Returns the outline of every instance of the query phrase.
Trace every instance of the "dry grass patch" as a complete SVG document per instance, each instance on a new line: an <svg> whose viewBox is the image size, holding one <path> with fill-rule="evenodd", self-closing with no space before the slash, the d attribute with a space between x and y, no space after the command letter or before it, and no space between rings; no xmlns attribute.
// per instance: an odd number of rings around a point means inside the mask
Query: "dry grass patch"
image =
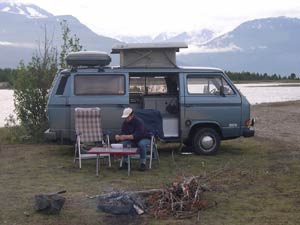
<svg viewBox="0 0 300 225"><path fill-rule="evenodd" d="M81 171L73 165L73 146L20 144L16 145L0 145L0 224L28 224L32 225L47 224L129 224L266 224L297 224L300 219L300 165L299 149L297 147L285 149L285 145L258 138L240 139L224 142L218 155L214 156L180 155L175 153L172 158L172 151L174 147L166 146L160 150L161 162L159 168L154 164L154 169L144 172L138 171L138 163L134 160L132 176L127 177L127 171L117 170L118 162L114 162L112 169L102 165L99 178L95 176L95 160L85 160ZM217 206L204 211L200 211L198 216L184 220L169 218L162 220L157 220L145 215L136 218L130 217L118 217L105 214L96 211L96 198L87 198L112 191L129 190L142 190L154 188L162 188L169 184L178 176L191 176L207 175L212 192L205 192L205 196L208 200L217 202ZM66 202L59 216L46 216L33 212L33 198L34 194L55 192L61 190L66 190Z"/></svg>

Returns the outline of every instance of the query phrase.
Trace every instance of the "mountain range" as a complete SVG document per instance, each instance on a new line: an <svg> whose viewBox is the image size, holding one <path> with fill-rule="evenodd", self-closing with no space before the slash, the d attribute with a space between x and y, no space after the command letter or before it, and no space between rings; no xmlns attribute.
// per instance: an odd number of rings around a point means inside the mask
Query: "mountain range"
<svg viewBox="0 0 300 225"><path fill-rule="evenodd" d="M197 31L188 31L180 33L162 33L153 37L149 36L125 36L121 35L115 38L108 37L97 34L87 27L74 17L69 15L63 16L55 16L35 5L30 4L26 5L18 3L0 3L0 68L9 67L16 67L20 61L28 62L39 44L41 44L46 28L48 36L56 47L61 45L61 31L60 22L66 20L71 31L71 33L80 38L80 42L86 50L96 50L110 52L112 45L121 42L176 42L183 41L189 43L189 48L180 52L177 59L179 65L194 66L210 66L217 67L232 71L244 71L274 74L274 73L286 76L292 73L300 74L300 46L299 42L300 30L300 19L295 18L281 17L268 18L252 20L241 24L233 30L227 33L221 35L217 32L209 29L204 29ZM118 57L113 54L113 65L118 65Z"/></svg>
<svg viewBox="0 0 300 225"><path fill-rule="evenodd" d="M112 45L120 42L116 39L99 35L94 32L74 17L69 15L63 16L54 16L34 5L26 5L18 3L0 3L0 68L7 67L15 67L19 64L20 60L24 60L25 63L29 61L32 55L41 44L45 35L45 28L47 31L48 38L52 41L54 46L60 46L62 43L62 33L60 23L64 20L66 20L72 34L76 34L76 36L80 38L80 42L86 50L96 50L110 52Z"/></svg>
<svg viewBox="0 0 300 225"><path fill-rule="evenodd" d="M117 38L123 42L130 43L134 43L155 42L184 42L192 44L199 44L204 43L212 39L217 36L218 32L208 29L202 29L202 30L186 32L176 33L161 33L155 36L123 36L121 35L117 37Z"/></svg>
<svg viewBox="0 0 300 225"><path fill-rule="evenodd" d="M201 63L201 65L221 67L231 71L247 71L273 74L275 73L285 76L293 73L300 74L300 44L299 40L300 30L300 20L296 18L277 17L275 18L269 18L253 20L243 23L230 32L215 38L207 43L197 46L180 55L181 63L193 65Z"/></svg>

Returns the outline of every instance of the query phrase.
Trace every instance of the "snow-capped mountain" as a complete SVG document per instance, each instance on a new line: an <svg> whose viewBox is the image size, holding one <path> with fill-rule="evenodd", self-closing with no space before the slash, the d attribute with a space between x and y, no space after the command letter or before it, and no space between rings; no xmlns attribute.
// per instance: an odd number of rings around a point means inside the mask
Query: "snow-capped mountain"
<svg viewBox="0 0 300 225"><path fill-rule="evenodd" d="M198 31L193 31L178 33L162 33L154 37L148 36L135 37L125 36L120 36L119 40L99 35L95 33L86 26L82 24L74 16L54 16L50 13L34 5L16 4L1 2L0 7L0 68L9 67L16 67L22 59L25 63L30 60L44 36L44 29L46 24L49 37L52 37L54 45L59 47L61 44L61 31L60 22L66 19L72 34L76 34L80 38L80 42L86 50L96 50L110 52L112 45L120 41L127 42L160 42L164 41L173 42L183 41L189 43L189 48L181 51L178 56L178 61L180 65L194 66L210 66L219 67L225 70L236 71L247 71L273 74L274 73L284 76L293 73L300 74L300 19L296 18L279 17L273 18L257 19L243 23L230 32L219 36L217 32L205 29ZM114 65L118 64L118 56L113 55L113 59Z"/></svg>
<svg viewBox="0 0 300 225"><path fill-rule="evenodd" d="M154 42L185 42L189 44L202 44L210 40L217 35L217 32L207 29L202 29L202 30L186 32L176 33L174 32L170 33L164 32L159 34L155 36L118 36L118 40L128 43L133 43Z"/></svg>
<svg viewBox="0 0 300 225"><path fill-rule="evenodd" d="M80 42L86 50L96 50L110 52L112 45L119 42L118 40L96 34L86 26L82 24L74 16L54 16L50 13L34 5L0 3L0 68L7 67L16 67L22 59L25 63L30 60L34 52L37 51L39 44L41 44L45 34L45 28L46 26L48 37L52 41L54 46L61 47L61 39L62 32L60 22L66 20L71 31L71 34L75 34L80 38ZM116 59L118 57L112 56Z"/></svg>
<svg viewBox="0 0 300 225"><path fill-rule="evenodd" d="M249 21L242 24L232 31L213 40L205 45L206 47L211 48L225 48L231 45L237 46L240 51L253 51L257 49L277 48L280 47L287 48L291 48L291 50L296 47L300 47L300 45L294 45L299 38L300 32L300 20L295 18L278 17L272 18L260 19Z"/></svg>
<svg viewBox="0 0 300 225"><path fill-rule="evenodd" d="M183 64L196 65L203 65L219 67L226 70L237 71L246 71L276 74L287 75L291 73L300 73L300 46L299 42L300 30L300 19L283 17L277 17L275 18L257 19L243 23L231 32L220 36L204 44L195 46L180 55L180 59Z"/></svg>
<svg viewBox="0 0 300 225"><path fill-rule="evenodd" d="M165 32L161 33L157 35L152 37L154 43L155 42L166 42L170 40L172 38L178 35L178 33L174 32Z"/></svg>
<svg viewBox="0 0 300 225"><path fill-rule="evenodd" d="M196 44L202 44L207 42L213 38L216 37L218 33L215 31L208 29L203 29L196 31L184 32L177 35L171 38L169 38L169 41L180 42L186 42L186 43L195 45Z"/></svg>
<svg viewBox="0 0 300 225"><path fill-rule="evenodd" d="M159 34L155 36L146 36L148 35L142 36L118 36L118 40L128 43L133 43L154 42L185 42L188 44L198 45L206 42L217 36L218 33L214 31L207 29L202 29L202 30L177 33L168 33L164 32Z"/></svg>
<svg viewBox="0 0 300 225"><path fill-rule="evenodd" d="M170 33L164 32L162 33L160 33L157 35L152 36L148 35L136 36L120 35L117 37L120 41L128 43L138 43L161 42L165 42L169 41L169 40L179 34L174 32Z"/></svg>
<svg viewBox="0 0 300 225"><path fill-rule="evenodd" d="M15 14L22 15L33 18L41 18L52 17L53 15L37 6L32 4L24 4L13 2L0 2L0 12L4 12L11 13Z"/></svg>
<svg viewBox="0 0 300 225"><path fill-rule="evenodd" d="M143 36L135 36L123 35L119 35L115 37L122 42L129 43L146 43L153 42L153 38L150 36L145 35Z"/></svg>

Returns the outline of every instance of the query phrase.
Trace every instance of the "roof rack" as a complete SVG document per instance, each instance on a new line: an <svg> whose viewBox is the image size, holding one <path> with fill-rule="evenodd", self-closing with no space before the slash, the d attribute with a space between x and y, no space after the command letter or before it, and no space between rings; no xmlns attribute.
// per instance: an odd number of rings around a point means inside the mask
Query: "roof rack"
<svg viewBox="0 0 300 225"><path fill-rule="evenodd" d="M186 48L189 46L183 42L165 42L163 43L129 43L117 44L112 47L111 54L120 54L120 66L126 68L172 68L177 67L176 62L176 51L178 53L180 48Z"/></svg>

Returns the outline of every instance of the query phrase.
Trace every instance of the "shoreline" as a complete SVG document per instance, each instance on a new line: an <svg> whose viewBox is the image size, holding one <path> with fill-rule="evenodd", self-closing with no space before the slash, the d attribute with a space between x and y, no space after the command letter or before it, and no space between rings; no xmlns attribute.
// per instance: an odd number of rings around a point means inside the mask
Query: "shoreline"
<svg viewBox="0 0 300 225"><path fill-rule="evenodd" d="M281 101L273 102L269 102L254 104L252 105L251 103L251 107L268 106L273 106L278 107L282 106L297 105L299 104L299 108L300 106L300 99L298 100Z"/></svg>
<svg viewBox="0 0 300 225"><path fill-rule="evenodd" d="M257 83L261 84L262 83L292 83L290 84L295 83L300 83L300 79L298 80L252 80L254 81L250 80L246 81L245 79L245 81L241 80L233 80L231 81L235 84L245 84L249 83L250 84Z"/></svg>

